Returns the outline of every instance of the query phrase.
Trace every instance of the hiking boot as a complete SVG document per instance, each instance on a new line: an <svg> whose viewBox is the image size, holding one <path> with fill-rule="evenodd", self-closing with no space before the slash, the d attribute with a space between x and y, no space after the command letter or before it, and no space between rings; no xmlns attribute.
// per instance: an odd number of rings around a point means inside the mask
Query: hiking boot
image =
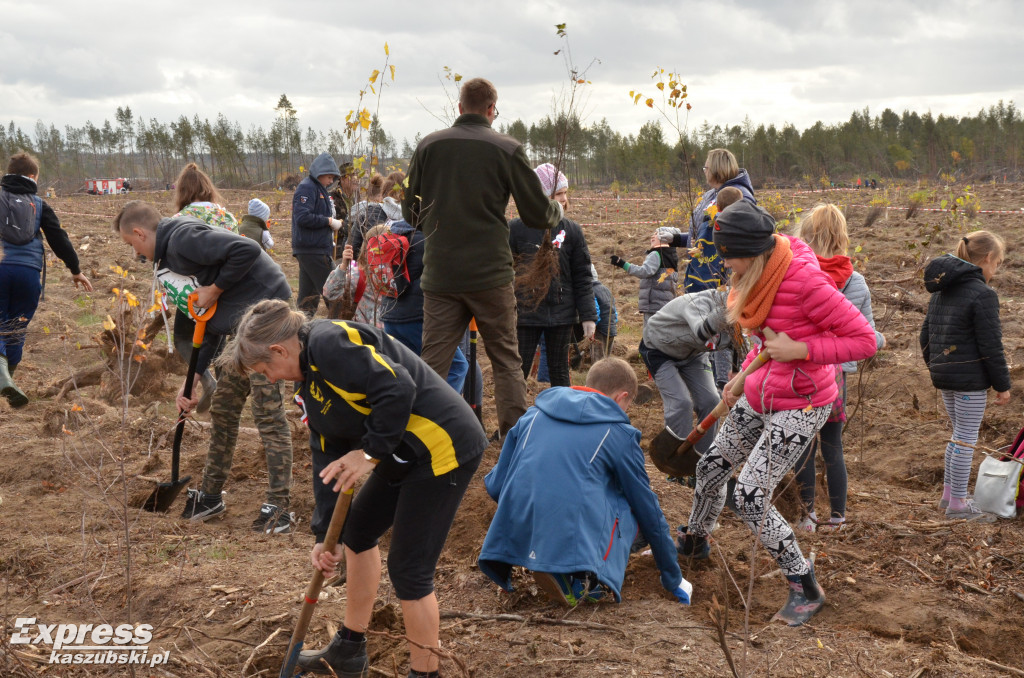
<svg viewBox="0 0 1024 678"><path fill-rule="evenodd" d="M202 491L188 488L185 508L182 514L182 518L192 521L203 522L226 511L226 507L221 494L207 494Z"/></svg>
<svg viewBox="0 0 1024 678"><path fill-rule="evenodd" d="M703 560L708 558L710 553L710 544L707 537L690 534L686 525L680 525L677 529L677 541L676 539L677 552L684 557L693 560Z"/></svg>
<svg viewBox="0 0 1024 678"><path fill-rule="evenodd" d="M196 409L196 413L203 413L209 410L212 402L212 397L217 387L217 381L213 374L207 369L200 377L200 381L203 391L202 395L199 400Z"/></svg>
<svg viewBox="0 0 1024 678"><path fill-rule="evenodd" d="M12 408L19 408L28 404L29 400L25 393L17 387L12 378L8 366L8 361L6 356L0 356L0 396L6 398Z"/></svg>
<svg viewBox="0 0 1024 678"><path fill-rule="evenodd" d="M571 608L582 602L600 602L605 596L606 591L600 583L592 587L589 578L585 580L569 574L557 573L532 572L535 583L542 590L555 602L559 603Z"/></svg>
<svg viewBox="0 0 1024 678"><path fill-rule="evenodd" d="M946 518L950 520L963 520L980 523L995 523L998 517L994 514L986 512L977 507L972 500L968 500L963 508L957 509L947 508L945 512Z"/></svg>
<svg viewBox="0 0 1024 678"><path fill-rule="evenodd" d="M786 622L791 627L801 626L805 623L822 608L826 600L824 592L818 584L815 576L813 563L808 562L809 570L807 574L801 575L786 575L790 590L788 600L783 607L773 618Z"/></svg>
<svg viewBox="0 0 1024 678"><path fill-rule="evenodd" d="M809 516L805 516L794 526L794 531L801 533L815 533L817 528L816 522Z"/></svg>
<svg viewBox="0 0 1024 678"><path fill-rule="evenodd" d="M321 650L304 650L300 652L297 662L297 666L300 670L318 674L334 674L340 678L363 678L369 675L369 666L366 648L366 640L356 641L343 639L340 631L334 637L328 646Z"/></svg>
<svg viewBox="0 0 1024 678"><path fill-rule="evenodd" d="M946 498L940 498L937 503L937 507L941 510L947 509L949 505L949 500Z"/></svg>
<svg viewBox="0 0 1024 678"><path fill-rule="evenodd" d="M294 514L281 509L274 504L263 503L258 518L254 520L252 527L253 531L260 532L267 534L286 534L291 532L293 528Z"/></svg>

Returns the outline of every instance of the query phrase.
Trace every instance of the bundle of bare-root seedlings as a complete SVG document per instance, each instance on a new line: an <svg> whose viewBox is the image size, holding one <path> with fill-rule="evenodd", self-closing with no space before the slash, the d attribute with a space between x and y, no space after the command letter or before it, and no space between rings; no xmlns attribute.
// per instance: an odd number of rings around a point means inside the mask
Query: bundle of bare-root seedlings
<svg viewBox="0 0 1024 678"><path fill-rule="evenodd" d="M553 246L550 230L545 230L540 247L533 256L521 256L516 262L515 292L517 299L521 299L524 309L532 311L537 309L549 292L552 281L560 275L559 251Z"/></svg>

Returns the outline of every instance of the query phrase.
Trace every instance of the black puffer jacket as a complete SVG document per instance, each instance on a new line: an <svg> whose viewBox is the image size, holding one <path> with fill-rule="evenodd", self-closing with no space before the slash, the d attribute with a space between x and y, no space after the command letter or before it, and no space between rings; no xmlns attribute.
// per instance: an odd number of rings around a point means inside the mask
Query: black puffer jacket
<svg viewBox="0 0 1024 678"><path fill-rule="evenodd" d="M925 269L925 287L932 295L921 331L920 342L925 361L929 368L933 385L939 389L959 391L978 391L992 388L998 392L1010 391L1011 381L1002 345L998 298L995 291L986 284L980 267L948 254L932 260Z"/></svg>
<svg viewBox="0 0 1024 678"><path fill-rule="evenodd" d="M590 255L580 226L576 222L563 218L558 226L550 232L559 250L560 274L558 280L553 280L546 298L536 309L532 308L532 301L524 298L517 292L518 325L529 327L552 327L586 321L596 321L597 316L592 283ZM529 228L518 218L509 222L509 243L519 271L524 266L528 266L541 244L545 231Z"/></svg>

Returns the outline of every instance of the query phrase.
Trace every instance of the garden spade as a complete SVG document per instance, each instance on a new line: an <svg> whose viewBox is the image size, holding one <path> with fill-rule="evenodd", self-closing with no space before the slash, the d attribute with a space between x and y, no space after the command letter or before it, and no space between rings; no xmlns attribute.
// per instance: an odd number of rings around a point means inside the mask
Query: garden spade
<svg viewBox="0 0 1024 678"><path fill-rule="evenodd" d="M280 678L291 678L295 672L304 641L324 579L323 573L317 568L305 594L303 604L285 656L285 660L280 673ZM332 553L339 540L353 496L354 487L339 493L322 547L325 552Z"/></svg>
<svg viewBox="0 0 1024 678"><path fill-rule="evenodd" d="M185 424L185 411L179 411L172 449L172 473L170 483L159 483L143 505L143 509L153 512L167 512L182 489L190 481L191 475L179 479L180 450ZM188 296L189 313L195 322L192 349L183 393L186 398L191 398L197 365L199 350L202 343L207 323L216 310L216 303L198 314L193 305L199 296L194 292Z"/></svg>

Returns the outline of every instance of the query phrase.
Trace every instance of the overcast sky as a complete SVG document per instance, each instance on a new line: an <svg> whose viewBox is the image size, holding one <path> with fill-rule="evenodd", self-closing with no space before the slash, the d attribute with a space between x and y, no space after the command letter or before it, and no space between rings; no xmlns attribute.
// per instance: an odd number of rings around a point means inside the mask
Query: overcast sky
<svg viewBox="0 0 1024 678"><path fill-rule="evenodd" d="M566 22L574 61L582 67L594 59L584 114L588 123L606 118L614 129L631 134L656 114L630 101L629 90L656 93L649 75L658 66L683 73L693 107L688 124L740 124L748 114L753 124L790 122L802 129L819 120L833 124L868 106L874 116L887 107L956 115L972 114L1000 100L1024 103L1024 3L1013 0L741 1L581 0L459 3L451 0L393 0L386 2L219 0L174 3L64 0L0 0L0 122L13 121L31 134L37 119L55 125L113 122L117 106L130 106L134 115L169 122L181 114L214 120L219 112L243 126L271 124L280 93L288 93L303 127L340 129L372 69L383 69L385 40L397 78L384 89L379 111L383 127L399 141L438 128L446 99L439 78L445 65L467 77L486 76L499 88L499 124L521 118L530 123L551 112L553 98L567 77L554 24Z"/></svg>

